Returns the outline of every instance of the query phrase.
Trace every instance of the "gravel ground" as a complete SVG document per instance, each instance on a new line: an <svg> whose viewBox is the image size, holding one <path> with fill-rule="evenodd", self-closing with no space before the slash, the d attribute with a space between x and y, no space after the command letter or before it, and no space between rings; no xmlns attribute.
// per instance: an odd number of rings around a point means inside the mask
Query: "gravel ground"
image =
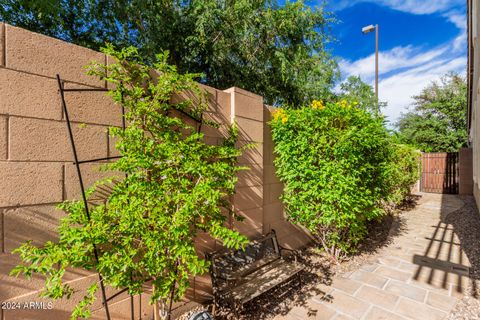
<svg viewBox="0 0 480 320"><path fill-rule="evenodd" d="M460 209L448 215L444 222L453 225L454 231L459 238L463 250L466 254L471 264L470 276L471 280L467 289L467 295L461 300L457 304L449 316L447 320L480 320L480 230L480 215L476 207L474 199L470 196L462 197L466 205Z"/></svg>

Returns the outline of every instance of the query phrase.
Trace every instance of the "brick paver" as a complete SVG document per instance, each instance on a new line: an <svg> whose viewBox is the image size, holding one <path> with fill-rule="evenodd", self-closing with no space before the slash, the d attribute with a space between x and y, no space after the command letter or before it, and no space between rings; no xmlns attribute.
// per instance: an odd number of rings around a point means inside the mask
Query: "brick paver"
<svg viewBox="0 0 480 320"><path fill-rule="evenodd" d="M286 315L274 319L312 319L339 320L343 319L372 320L386 319L390 320L403 319L439 320L446 318L457 302L464 294L469 281L468 276L469 261L460 246L460 242L451 225L444 223L446 215L463 207L464 203L460 197L454 195L422 194L416 207L402 214L405 223L400 232L389 245L380 251L375 263L362 265L357 271L335 277L330 287L321 286L323 292L328 292L330 299L322 299L323 295L312 297L305 305L309 307L296 306Z"/></svg>

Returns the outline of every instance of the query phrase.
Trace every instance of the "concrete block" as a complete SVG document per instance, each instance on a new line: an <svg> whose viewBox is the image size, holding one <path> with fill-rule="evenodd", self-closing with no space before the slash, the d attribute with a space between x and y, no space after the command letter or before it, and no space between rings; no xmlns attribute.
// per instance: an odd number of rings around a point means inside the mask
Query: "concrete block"
<svg viewBox="0 0 480 320"><path fill-rule="evenodd" d="M8 157L8 118L4 116L0 116L0 160L6 160Z"/></svg>
<svg viewBox="0 0 480 320"><path fill-rule="evenodd" d="M67 127L65 122L36 119L11 117L10 120L10 160L17 160L63 161L73 161L74 157L71 148ZM77 154L80 160L107 157L107 128L101 126L72 123L73 133L77 150Z"/></svg>
<svg viewBox="0 0 480 320"><path fill-rule="evenodd" d="M263 97L260 96L239 88L234 87L235 118L240 117L256 120L262 122L263 122Z"/></svg>
<svg viewBox="0 0 480 320"><path fill-rule="evenodd" d="M198 234L195 240L195 246L196 250L200 257L204 258L204 254L210 252L215 251L215 239L214 239L207 233L203 233Z"/></svg>
<svg viewBox="0 0 480 320"><path fill-rule="evenodd" d="M98 281L97 274L89 274L91 275L81 277L68 281L75 291L70 299L64 299L53 301L46 298L40 298L37 292L31 291L31 293L9 299L9 301L14 301L20 303L34 301L43 302L47 303L51 301L52 309L44 309L38 310L32 309L10 310L5 313L6 319L24 319L29 320L38 319L42 320L59 319L69 319L72 311L75 306L86 293L86 289L93 283ZM124 313L127 309L129 311L129 299L127 294L123 293L109 302L112 319L129 319L130 312ZM91 319L105 319L105 315L104 310L101 306L101 292L99 289L96 294L97 298L90 309L96 311ZM106 291L107 297L119 291L107 287ZM134 298L134 303L138 303Z"/></svg>
<svg viewBox="0 0 480 320"><path fill-rule="evenodd" d="M44 285L44 277L37 274L33 274L31 279L27 279L21 275L17 278L9 275L10 271L17 265L21 263L19 256L8 253L0 254L0 301L39 301L38 292ZM77 281L81 284L82 279L93 277L92 279L98 280L94 274L85 270L79 269L74 269L66 272L64 278L65 282ZM72 307L72 304L64 300L59 300L54 302L54 307L58 307L63 306Z"/></svg>
<svg viewBox="0 0 480 320"><path fill-rule="evenodd" d="M58 239L57 229L61 218L66 215L62 210L56 209L54 205L44 205L42 206L32 206L8 209L4 209L4 223L5 251L9 252L18 247L27 240L33 240L32 244L37 245L42 245L47 241L54 241Z"/></svg>
<svg viewBox="0 0 480 320"><path fill-rule="evenodd" d="M264 191L265 189L264 196L264 204L268 204L277 203L280 201L280 197L282 196L284 187L282 183L279 183L275 184L268 184L264 185Z"/></svg>
<svg viewBox="0 0 480 320"><path fill-rule="evenodd" d="M234 206L235 210L243 211L246 210L263 207L263 186L254 186L250 187L238 187L234 196L233 201Z"/></svg>
<svg viewBox="0 0 480 320"><path fill-rule="evenodd" d="M269 222L280 221L284 221L285 219L284 208L283 204L279 201L276 202L267 204L264 204L264 219L265 223ZM266 186L264 186L264 188L269 188Z"/></svg>
<svg viewBox="0 0 480 320"><path fill-rule="evenodd" d="M211 298L213 293L212 292L211 279L208 273L200 276L196 276L194 279L194 300L197 302L202 303L207 301Z"/></svg>
<svg viewBox="0 0 480 320"><path fill-rule="evenodd" d="M235 117L235 121L238 127L239 133L239 140L251 141L256 142L263 142L263 122L246 118L240 117Z"/></svg>
<svg viewBox="0 0 480 320"><path fill-rule="evenodd" d="M8 68L55 78L58 73L62 79L70 81L98 87L105 87L105 83L95 77L86 75L86 71L84 67L94 60L100 63L106 63L106 58L104 54L82 47L36 33L24 29L6 25L6 59Z"/></svg>
<svg viewBox="0 0 480 320"><path fill-rule="evenodd" d="M0 209L0 254L4 253L5 251L5 234L4 215L4 209Z"/></svg>
<svg viewBox="0 0 480 320"><path fill-rule="evenodd" d="M23 162L0 162L0 191L0 207L15 206L20 204L25 205L31 204L54 203L62 201L62 163L45 163Z"/></svg>
<svg viewBox="0 0 480 320"><path fill-rule="evenodd" d="M227 92L217 90L217 113L221 114L226 121L227 123L231 123L231 94Z"/></svg>
<svg viewBox="0 0 480 320"><path fill-rule="evenodd" d="M227 118L226 120L221 113L213 112L204 112L203 117L205 120L212 121L220 125L218 128L207 124L203 124L201 131L205 136L210 137L214 137L218 138L223 137L228 137L230 132L230 123Z"/></svg>
<svg viewBox="0 0 480 320"><path fill-rule="evenodd" d="M96 163L91 163L89 164L83 164L81 167L82 178L85 188L87 189L93 185L98 180L111 177L121 179L123 178L123 174L119 172L107 171L100 170L104 164ZM74 164L65 164L65 175L64 173L65 184L64 188L65 192L65 199L71 200L72 199L80 199L81 193L77 172ZM110 193L112 188L106 185L100 187L98 192L92 194L91 200L95 202L99 201L103 202Z"/></svg>
<svg viewBox="0 0 480 320"><path fill-rule="evenodd" d="M236 144L237 149L238 148L242 148L247 145L251 145L248 149L244 150L242 154L238 159L238 163L241 164L254 164L263 165L263 144L261 143L255 143L239 140Z"/></svg>
<svg viewBox="0 0 480 320"><path fill-rule="evenodd" d="M130 317L131 307L130 296L122 294L123 299L114 303L109 303L109 309L110 315L112 319L125 320L131 319ZM148 303L149 295L145 294L137 295L133 296L134 306L134 311L135 319L150 319L153 315L153 307ZM92 312L92 317L89 319L96 320L102 320L106 319L105 310L103 307Z"/></svg>
<svg viewBox="0 0 480 320"><path fill-rule="evenodd" d="M261 236L263 229L263 222L262 224L263 216L263 208L257 208L253 209L236 212L244 218L244 221L234 221L234 228L242 234L250 238L255 238Z"/></svg>
<svg viewBox="0 0 480 320"><path fill-rule="evenodd" d="M206 96L206 100L207 106L208 104L207 110L213 112L217 112L218 108L217 101L217 92L218 90L212 87L202 84L198 83L200 88Z"/></svg>
<svg viewBox="0 0 480 320"><path fill-rule="evenodd" d="M305 229L301 227L298 227L300 231L285 238L280 240L280 244L285 247L287 248L294 249L302 248L310 244L314 241L314 237Z"/></svg>
<svg viewBox="0 0 480 320"><path fill-rule="evenodd" d="M112 157L121 156L120 152L117 150L116 146L117 140L118 142L118 137L113 137L115 136L108 135L108 157Z"/></svg>
<svg viewBox="0 0 480 320"><path fill-rule="evenodd" d="M210 137L204 136L204 138L203 140L205 144L210 145L217 145L215 146L221 145L221 144L223 141L224 140L220 138Z"/></svg>
<svg viewBox="0 0 480 320"><path fill-rule="evenodd" d="M61 103L56 80L7 69L0 68L0 101L0 114L5 114L32 117L48 119L55 119L60 120L62 116Z"/></svg>
<svg viewBox="0 0 480 320"><path fill-rule="evenodd" d="M264 145L265 161L272 163L275 157L274 152L274 144L271 132L271 130L268 124L264 123L263 132L264 135L263 139Z"/></svg>
<svg viewBox="0 0 480 320"><path fill-rule="evenodd" d="M106 63L106 65L110 66L111 65L119 62L114 58L108 55L105 55ZM108 81L105 81L105 87L110 90L111 90L116 88L116 85Z"/></svg>
<svg viewBox="0 0 480 320"><path fill-rule="evenodd" d="M2 22L0 22L0 67L4 67L5 65L5 24Z"/></svg>
<svg viewBox="0 0 480 320"><path fill-rule="evenodd" d="M277 176L276 173L276 169L274 165L272 164L266 164L264 167L264 184L277 184L281 183L281 182Z"/></svg>
<svg viewBox="0 0 480 320"><path fill-rule="evenodd" d="M263 107L263 119L265 123L266 123L272 120L273 118L272 112L277 108L264 104Z"/></svg>
<svg viewBox="0 0 480 320"><path fill-rule="evenodd" d="M185 90L180 92L173 95L172 96L169 103L176 104L183 102L190 101L191 104L195 105L201 102L201 96L199 96L192 90ZM157 71L153 71L153 77L156 82L158 77L158 73Z"/></svg>
<svg viewBox="0 0 480 320"><path fill-rule="evenodd" d="M264 227L266 232L271 231L269 230L274 229L279 240L290 236L296 234L300 233L299 230L298 226L297 226L290 222L285 220L278 220L276 221L265 221L265 225Z"/></svg>
<svg viewBox="0 0 480 320"><path fill-rule="evenodd" d="M110 96L108 96L106 92L92 91L94 92L65 92L65 98L69 114L70 120L83 123L89 123L113 126L122 126L122 115L121 106L116 104ZM75 84L66 83L64 88L86 88L88 87Z"/></svg>
<svg viewBox="0 0 480 320"><path fill-rule="evenodd" d="M252 165L247 165L249 169L245 170L243 170L237 173L238 180L237 185L239 187L249 186L262 185L263 181L263 167L264 166L251 164Z"/></svg>

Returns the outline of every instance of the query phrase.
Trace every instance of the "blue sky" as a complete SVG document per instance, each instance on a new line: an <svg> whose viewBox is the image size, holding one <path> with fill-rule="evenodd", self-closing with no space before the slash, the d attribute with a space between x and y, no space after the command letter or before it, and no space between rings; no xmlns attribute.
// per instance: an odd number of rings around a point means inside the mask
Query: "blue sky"
<svg viewBox="0 0 480 320"><path fill-rule="evenodd" d="M401 113L406 111L412 101L411 97L419 92L432 81L438 80L445 73L453 71L465 74L467 59L466 26L466 0L378 0L374 1L338 0L331 0L327 5L327 11L333 11L340 22L332 26L333 35L337 38L337 42L329 46L338 59L343 78L352 75L360 75L363 80L373 85L374 81L374 56L375 40L374 33L363 35L360 30L364 25L379 24L379 67L380 71L379 90L380 99L388 102L388 107L383 112L391 123L395 122ZM320 3L320 1L306 1L313 5Z"/></svg>

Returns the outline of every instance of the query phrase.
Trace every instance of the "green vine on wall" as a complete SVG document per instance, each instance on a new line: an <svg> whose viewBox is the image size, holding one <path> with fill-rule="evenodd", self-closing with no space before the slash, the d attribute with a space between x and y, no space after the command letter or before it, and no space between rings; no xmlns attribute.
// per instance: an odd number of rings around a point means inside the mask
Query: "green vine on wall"
<svg viewBox="0 0 480 320"><path fill-rule="evenodd" d="M59 241L50 241L38 247L28 242L13 251L22 257L23 263L12 270L11 274L29 277L36 273L46 277L42 296L55 299L72 296L74 289L62 279L69 267L97 271L102 275L105 284L115 288L128 288L128 292L135 295L144 292L146 284L154 285L150 303L166 302L174 288L174 300L181 299L189 285L189 278L207 272L208 263L197 254L194 241L199 233L206 233L230 248L239 248L247 243L246 237L225 226L229 215L241 219L231 212L228 197L234 193L238 170L246 169L235 164L242 150L235 148L237 133L234 125L221 145L206 145L203 134L196 131L197 127L176 114L181 110L200 120L207 107L206 95L194 80L198 74L179 75L175 67L167 64L168 53L159 54L153 68L145 65L137 50L132 47L117 51L109 45L103 52L116 59L116 63L107 65L91 64L89 73L111 83L114 89L108 92L117 104L125 107L126 129L110 128L110 134L118 139L116 148L123 157L114 163L106 165L104 169L119 173L118 178L101 180L88 190L89 201L94 201L94 195L102 188L108 187L111 191L103 202L90 207L91 221L87 220L83 201L67 201L58 206L68 214L61 221L58 231ZM95 300L98 284L93 282L71 315L73 319L91 317L90 307ZM171 99L191 92L194 99ZM99 249L98 264L94 256L94 245ZM203 120L203 125L216 125L211 121Z"/></svg>

